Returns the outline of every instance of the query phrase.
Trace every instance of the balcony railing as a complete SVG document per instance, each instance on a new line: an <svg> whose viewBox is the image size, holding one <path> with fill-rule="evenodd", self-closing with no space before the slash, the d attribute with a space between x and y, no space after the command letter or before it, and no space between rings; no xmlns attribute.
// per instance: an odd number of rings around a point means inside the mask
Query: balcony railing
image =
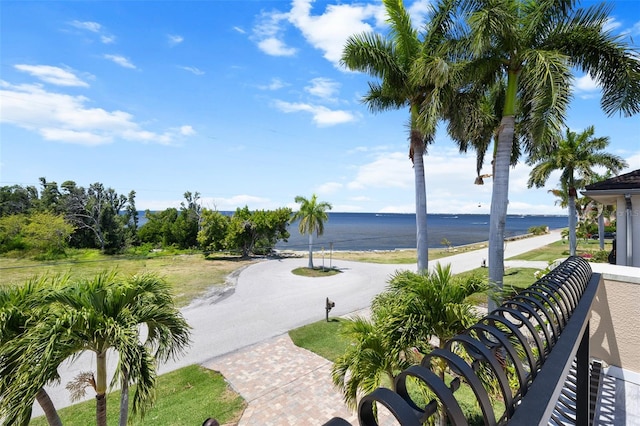
<svg viewBox="0 0 640 426"><path fill-rule="evenodd" d="M515 424L520 425L560 424L586 425L593 423L593 382L599 379L599 368L591 366L589 351L589 322L591 307L601 280L599 274L592 273L589 263L579 257L570 257L528 288L507 300L471 327L448 341L442 349L435 349L425 356L420 364L404 370L395 379L395 392L387 388L379 388L361 399L357 409L360 426L378 425L378 414L381 406L403 426L422 425L439 411L445 413L451 425L465 425L469 422L455 395L461 386L469 386L475 398L485 425ZM434 396L427 404L420 405L412 399L410 389L419 385L428 388ZM451 378L441 380L436 365L446 365ZM325 426L349 425L347 421L341 418L333 418Z"/></svg>

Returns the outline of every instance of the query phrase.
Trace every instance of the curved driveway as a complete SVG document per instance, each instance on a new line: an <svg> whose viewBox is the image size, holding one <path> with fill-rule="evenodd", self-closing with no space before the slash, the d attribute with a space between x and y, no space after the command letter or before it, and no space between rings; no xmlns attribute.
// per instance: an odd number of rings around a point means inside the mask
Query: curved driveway
<svg viewBox="0 0 640 426"><path fill-rule="evenodd" d="M328 296L336 304L330 316L340 316L369 307L372 298L385 288L388 278L398 269L415 269L415 264L405 265L387 265L333 260L333 266L340 269L342 273L330 277L316 278L300 277L290 272L296 267L307 266L308 260L302 258L263 261L248 267L239 273L235 290L220 298L198 300L181 310L192 328L192 344L186 354L179 359L160 366L160 374L191 364L201 364L211 359L287 332L291 329L325 318L325 300ZM47 388L56 407L61 408L70 404L65 384L82 371L93 370L93 357L85 354L72 364L66 363L60 368L61 384ZM451 263L453 272L457 273L479 267L482 260L487 258L487 248L463 253L444 259L442 263ZM517 255L560 239L559 231L546 235L506 243L505 257ZM43 414L37 402L33 411L34 416ZM111 372L115 367L115 355L109 361ZM545 263L535 267L545 267Z"/></svg>

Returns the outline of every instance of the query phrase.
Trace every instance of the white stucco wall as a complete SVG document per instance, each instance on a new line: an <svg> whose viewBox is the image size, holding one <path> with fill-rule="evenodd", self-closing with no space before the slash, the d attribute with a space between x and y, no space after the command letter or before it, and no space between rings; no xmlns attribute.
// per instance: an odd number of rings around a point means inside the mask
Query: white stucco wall
<svg viewBox="0 0 640 426"><path fill-rule="evenodd" d="M632 209L629 216L627 214L627 208L624 196L618 196L617 201L616 221L617 223L616 232L617 250L616 261L617 265L630 266L640 267L640 195L636 195L631 196ZM627 265L627 230L630 226L632 230L632 265Z"/></svg>

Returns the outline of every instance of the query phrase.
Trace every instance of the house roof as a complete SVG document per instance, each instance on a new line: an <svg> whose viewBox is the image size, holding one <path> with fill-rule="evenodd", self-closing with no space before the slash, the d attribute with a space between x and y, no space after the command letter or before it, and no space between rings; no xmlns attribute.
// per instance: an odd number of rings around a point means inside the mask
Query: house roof
<svg viewBox="0 0 640 426"><path fill-rule="evenodd" d="M640 194L640 169L628 173L614 177L610 179L586 186L582 194L601 203L609 205L615 205L618 198L628 194Z"/></svg>
<svg viewBox="0 0 640 426"><path fill-rule="evenodd" d="M640 189L640 169L608 179L594 184L588 185L585 187L586 191L614 190L627 189Z"/></svg>

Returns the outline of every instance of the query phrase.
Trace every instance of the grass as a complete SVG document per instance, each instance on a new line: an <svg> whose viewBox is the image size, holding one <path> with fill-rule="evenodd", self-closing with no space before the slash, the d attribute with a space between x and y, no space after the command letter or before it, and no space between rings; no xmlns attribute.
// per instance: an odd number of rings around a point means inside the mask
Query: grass
<svg viewBox="0 0 640 426"><path fill-rule="evenodd" d="M311 351L333 362L337 359L337 357L344 354L346 348L351 342L340 335L339 330L341 323L345 320L338 318L330 318L329 321L321 321L314 323L289 331L289 335L295 345Z"/></svg>
<svg viewBox="0 0 640 426"><path fill-rule="evenodd" d="M333 258L336 259L371 263L392 264L410 264L418 262L415 248L403 250L357 251L339 251L333 253ZM436 260L469 251L476 250L486 247L486 243L480 243L465 246L455 247L451 249L430 249L428 254L429 260Z"/></svg>
<svg viewBox="0 0 640 426"><path fill-rule="evenodd" d="M536 281L534 274L538 269L533 268L508 268L505 270L503 290L509 294L528 287ZM487 293L476 293L468 298L468 301L472 304L478 306L486 306L487 302ZM460 276L468 276L476 274L488 280L488 268L478 268L473 270L458 274Z"/></svg>
<svg viewBox="0 0 640 426"><path fill-rule="evenodd" d="M122 274L127 275L149 272L156 273L165 279L172 286L177 306L185 306L192 300L204 294L210 287L225 284L226 277L232 272L254 262L237 257L223 256L206 258L201 254L155 254L151 256L105 256L97 250L74 250L65 259L53 261L37 261L24 258L0 257L0 286L21 284L36 275L47 274L69 274L76 279L91 278L101 271L116 269Z"/></svg>
<svg viewBox="0 0 640 426"><path fill-rule="evenodd" d="M216 418L221 424L237 422L246 406L244 399L231 390L222 376L218 373L196 365L192 365L158 377L157 397L155 406L147 412L144 418L136 417L130 414L130 425L178 426L187 425L199 425L209 417ZM90 400L59 410L59 415L64 425L83 426L95 423L95 400ZM118 425L120 392L116 391L108 394L107 413L108 425ZM42 416L31 420L30 425L37 426L43 426L47 425L46 419ZM130 391L130 400L133 400L134 387Z"/></svg>
<svg viewBox="0 0 640 426"><path fill-rule="evenodd" d="M316 267L312 268L304 267L292 269L292 273L299 276L308 277L323 277L335 275L341 273L338 269L332 268L328 268Z"/></svg>
<svg viewBox="0 0 640 426"><path fill-rule="evenodd" d="M567 240L561 240L550 244L510 258L505 260L548 261L553 261L559 258L567 257L569 254L569 248ZM599 251L599 242L596 240L578 240L578 244L576 250L576 255L593 254ZM611 251L612 247L612 241L605 241L605 250L607 253Z"/></svg>

